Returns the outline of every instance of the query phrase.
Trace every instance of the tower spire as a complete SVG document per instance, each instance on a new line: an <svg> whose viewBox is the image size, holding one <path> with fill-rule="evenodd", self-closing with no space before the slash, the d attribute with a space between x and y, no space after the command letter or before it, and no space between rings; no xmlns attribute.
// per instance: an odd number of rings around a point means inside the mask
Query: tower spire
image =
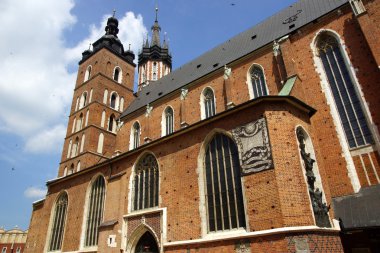
<svg viewBox="0 0 380 253"><path fill-rule="evenodd" d="M158 23L158 7L155 8L156 14L156 18L154 23L152 27L151 26L152 31L152 35L151 46L158 45L156 46L160 46L160 34L161 28Z"/></svg>

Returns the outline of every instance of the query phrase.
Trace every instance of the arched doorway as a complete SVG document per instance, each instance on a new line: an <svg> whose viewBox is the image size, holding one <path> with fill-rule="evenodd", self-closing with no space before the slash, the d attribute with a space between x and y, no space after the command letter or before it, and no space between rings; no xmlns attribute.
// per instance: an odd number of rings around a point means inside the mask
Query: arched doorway
<svg viewBox="0 0 380 253"><path fill-rule="evenodd" d="M137 244L135 249L135 253L159 253L158 246L155 239L151 233L147 231L142 235Z"/></svg>

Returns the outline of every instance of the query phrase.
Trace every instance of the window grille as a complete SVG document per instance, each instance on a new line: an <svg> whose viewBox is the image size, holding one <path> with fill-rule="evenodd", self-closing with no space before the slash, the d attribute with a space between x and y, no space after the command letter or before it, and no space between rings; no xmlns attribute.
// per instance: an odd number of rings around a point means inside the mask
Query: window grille
<svg viewBox="0 0 380 253"><path fill-rule="evenodd" d="M168 107L165 111L165 117L166 135L168 135L172 133L173 133L173 109L170 107Z"/></svg>
<svg viewBox="0 0 380 253"><path fill-rule="evenodd" d="M152 154L148 154L141 159L138 163L135 170L134 185L134 195L133 210L139 210L158 206L159 192L158 186L159 182L159 175L158 166L157 162L155 158Z"/></svg>
<svg viewBox="0 0 380 253"><path fill-rule="evenodd" d="M353 11L356 16L361 14L362 13L366 11L366 10L361 0L350 0L350 3Z"/></svg>
<svg viewBox="0 0 380 253"><path fill-rule="evenodd" d="M104 206L105 192L105 182L103 177L99 176L93 184L92 183L91 192L89 198L89 202L87 218L85 245L85 247L94 246L98 245L98 229L103 219Z"/></svg>
<svg viewBox="0 0 380 253"><path fill-rule="evenodd" d="M133 148L135 148L139 147L140 137L140 126L138 122L135 122L133 126Z"/></svg>
<svg viewBox="0 0 380 253"><path fill-rule="evenodd" d="M251 70L250 74L253 91L254 98L255 98L262 96L266 96L267 95L267 91L266 86L265 79L263 71L260 67L256 66L254 66Z"/></svg>
<svg viewBox="0 0 380 253"><path fill-rule="evenodd" d="M240 170L237 145L227 136L217 133L209 144L206 150L205 162L206 182L206 199L208 215L208 229L210 232L231 230L231 229L246 228L245 217L242 190Z"/></svg>
<svg viewBox="0 0 380 253"><path fill-rule="evenodd" d="M53 223L50 241L49 247L49 251L54 251L59 250L61 249L64 231L66 215L68 201L68 197L66 193L62 193L58 200L55 207Z"/></svg>
<svg viewBox="0 0 380 253"><path fill-rule="evenodd" d="M205 118L207 118L211 117L215 115L215 107L214 94L212 90L208 88L204 91L204 102Z"/></svg>
<svg viewBox="0 0 380 253"><path fill-rule="evenodd" d="M347 140L350 148L354 148L372 143L372 138L365 116L365 114L361 106L358 95L355 89L353 80L350 75L350 70L347 65L342 54L339 42L331 35L325 33L320 36L317 45L318 53L323 65L334 99Z"/></svg>

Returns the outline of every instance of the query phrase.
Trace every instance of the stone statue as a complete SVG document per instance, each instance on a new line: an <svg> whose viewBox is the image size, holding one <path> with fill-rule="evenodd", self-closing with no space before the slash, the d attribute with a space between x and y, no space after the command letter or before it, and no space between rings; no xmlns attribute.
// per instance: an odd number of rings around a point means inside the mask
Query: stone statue
<svg viewBox="0 0 380 253"><path fill-rule="evenodd" d="M273 53L275 57L276 57L281 54L280 44L275 40L274 39L273 46Z"/></svg>
<svg viewBox="0 0 380 253"><path fill-rule="evenodd" d="M224 67L224 73L223 77L225 81L226 80L231 76L232 72L231 68L228 68L226 64Z"/></svg>
<svg viewBox="0 0 380 253"><path fill-rule="evenodd" d="M119 119L118 118L117 125L117 131L119 131L123 125L124 123L124 121L122 121Z"/></svg>
<svg viewBox="0 0 380 253"><path fill-rule="evenodd" d="M183 100L185 100L188 94L188 89L184 88L182 89L181 90L180 99Z"/></svg>
<svg viewBox="0 0 380 253"><path fill-rule="evenodd" d="M153 107L148 104L147 103L145 116L148 117L150 116L153 109Z"/></svg>

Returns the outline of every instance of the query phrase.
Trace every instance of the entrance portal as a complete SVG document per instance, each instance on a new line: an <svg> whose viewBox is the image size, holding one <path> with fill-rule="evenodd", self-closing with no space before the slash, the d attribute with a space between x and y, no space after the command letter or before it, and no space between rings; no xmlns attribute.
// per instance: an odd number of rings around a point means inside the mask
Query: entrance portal
<svg viewBox="0 0 380 253"><path fill-rule="evenodd" d="M148 231L144 233L138 242L136 246L135 253L157 253L159 252L157 244L155 239L150 232L148 232Z"/></svg>

